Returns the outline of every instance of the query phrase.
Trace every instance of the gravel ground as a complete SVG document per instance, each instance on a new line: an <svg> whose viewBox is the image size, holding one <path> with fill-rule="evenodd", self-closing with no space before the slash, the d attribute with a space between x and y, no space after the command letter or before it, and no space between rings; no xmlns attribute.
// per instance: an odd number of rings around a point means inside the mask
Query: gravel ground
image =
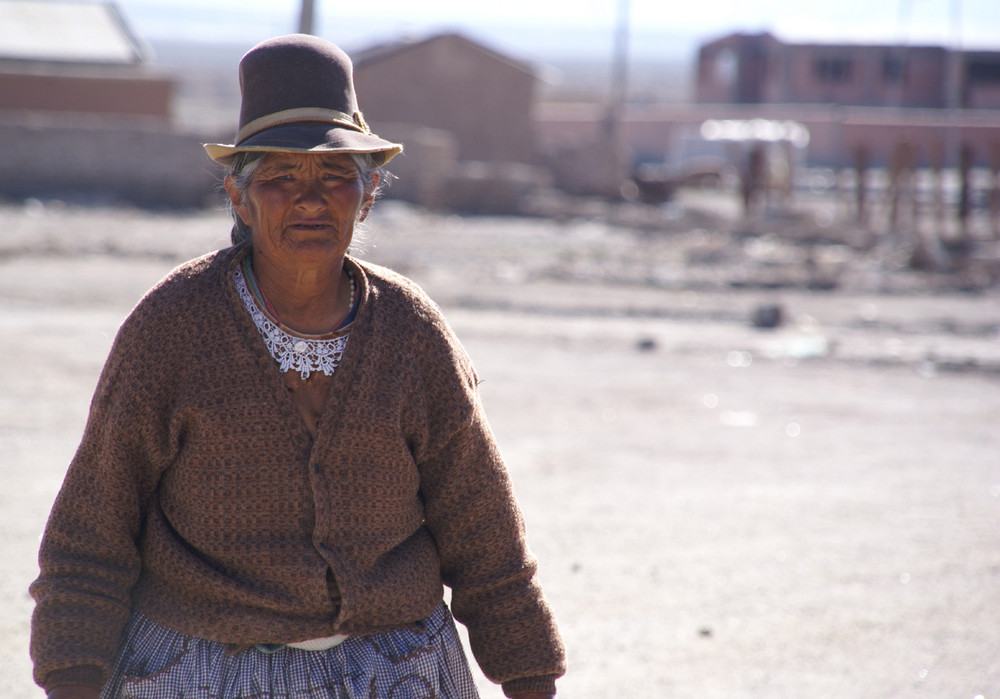
<svg viewBox="0 0 1000 699"><path fill-rule="evenodd" d="M807 245L780 227L738 231L698 212L699 201L684 210L603 211L586 219L469 219L435 216L387 201L377 207L363 256L413 276L439 301L479 368L485 404L513 474L547 589L566 636L572 668L559 687L565 697L1000 697L1000 427L1000 289L979 282L974 293L955 275L916 272L894 262L892 248L858 246L827 228L823 245ZM176 263L225 244L228 225L220 212L171 213L33 203L0 206L0 348L6 360L0 369L0 497L5 567L0 575L0 697L37 699L26 650L38 535L80 435L93 386L118 324L142 293ZM781 309L780 327L762 330L750 321L767 307ZM501 697L499 690L483 681L483 697Z"/></svg>

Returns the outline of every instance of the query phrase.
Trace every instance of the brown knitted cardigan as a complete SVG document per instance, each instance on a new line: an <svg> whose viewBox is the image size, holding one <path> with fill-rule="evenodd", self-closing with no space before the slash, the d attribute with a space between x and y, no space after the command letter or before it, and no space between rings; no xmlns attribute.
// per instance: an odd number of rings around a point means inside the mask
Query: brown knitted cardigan
<svg viewBox="0 0 1000 699"><path fill-rule="evenodd" d="M232 271L247 249L236 246L184 264L151 290L122 325L98 383L85 433L54 505L40 550L40 576L30 588L35 600L31 647L36 681L45 688L68 684L102 685L108 676L122 630L132 608L180 632L226 643L291 642L341 633L364 634L408 626L427 615L442 600L442 583L452 587L452 611L469 628L472 651L486 675L511 691L554 691L555 678L564 672L564 653L554 620L535 578L536 564L526 546L521 515L478 397L476 375L464 351L436 307L415 284L385 269L348 259L363 297L314 442L285 389L277 367L231 283Z"/></svg>

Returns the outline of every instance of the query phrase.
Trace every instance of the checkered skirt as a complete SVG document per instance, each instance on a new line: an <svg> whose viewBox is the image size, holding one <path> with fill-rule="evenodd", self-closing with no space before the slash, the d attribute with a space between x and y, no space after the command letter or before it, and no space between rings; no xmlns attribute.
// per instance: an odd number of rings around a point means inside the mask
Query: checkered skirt
<svg viewBox="0 0 1000 699"><path fill-rule="evenodd" d="M270 653L254 648L232 654L224 644L193 637L168 629L138 612L133 614L123 636L118 661L100 699L479 699L451 613L443 603L424 620L425 631L396 630L369 636L355 636L326 651L311 651L285 647Z"/></svg>

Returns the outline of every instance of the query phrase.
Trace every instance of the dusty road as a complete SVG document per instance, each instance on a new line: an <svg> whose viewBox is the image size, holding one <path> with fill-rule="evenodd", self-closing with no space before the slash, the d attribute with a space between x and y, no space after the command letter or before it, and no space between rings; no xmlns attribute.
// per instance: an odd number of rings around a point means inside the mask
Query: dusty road
<svg viewBox="0 0 1000 699"><path fill-rule="evenodd" d="M589 223L438 218L384 202L363 257L394 266L423 284L444 308L482 374L484 399L517 485L546 587L566 635L572 666L559 691L569 699L692 697L1000 697L1000 293L880 293L868 286L829 292L709 284L726 271L691 267L692 249L725 251L725 243L703 230L659 240ZM33 206L0 208L0 519L3 568L0 572L0 697L38 699L26 651L35 552L45 517L83 427L89 398L114 332L138 296L176 263L225 244L227 225L223 213L172 214ZM780 303L789 322L770 332L748 323L754 308ZM484 697L502 696L484 682ZM878 273L858 268L854 280Z"/></svg>

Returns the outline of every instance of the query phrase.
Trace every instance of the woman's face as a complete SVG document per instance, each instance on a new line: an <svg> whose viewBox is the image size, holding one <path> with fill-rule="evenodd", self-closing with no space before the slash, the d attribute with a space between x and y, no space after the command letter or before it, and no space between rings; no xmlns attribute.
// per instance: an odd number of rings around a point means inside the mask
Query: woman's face
<svg viewBox="0 0 1000 699"><path fill-rule="evenodd" d="M374 198L365 186L355 161L346 154L272 153L267 156L256 170L245 192L238 191L231 177L226 179L225 185L236 212L252 230L254 253L281 267L326 265L343 258L351 242L356 223L365 219Z"/></svg>

